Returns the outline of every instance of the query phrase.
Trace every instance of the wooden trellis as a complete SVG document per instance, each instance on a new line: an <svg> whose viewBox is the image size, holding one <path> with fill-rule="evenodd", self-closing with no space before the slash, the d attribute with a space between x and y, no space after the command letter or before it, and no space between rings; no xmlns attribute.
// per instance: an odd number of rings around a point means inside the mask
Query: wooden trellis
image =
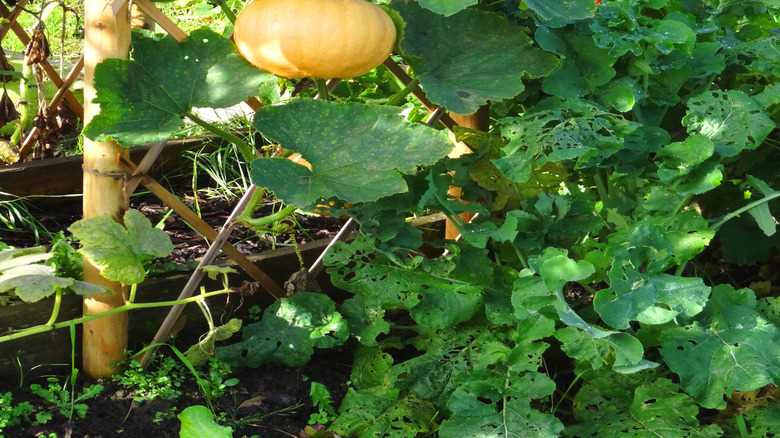
<svg viewBox="0 0 780 438"><path fill-rule="evenodd" d="M208 240L212 242L218 233L191 210L146 173L162 151L162 145L158 144L151 147L138 167L127 159L124 164L129 176L125 185L125 193L128 197L140 183L142 184L171 208ZM84 116L84 107L69 89L84 69L84 56L82 55L63 80L46 59L41 65L49 78L59 89L48 103L50 108L54 108L64 100L72 107L81 120ZM282 288L230 244L226 244L222 249L225 253L275 297L283 296ZM19 0L11 11L0 2L0 14L9 22L0 29L0 41L9 31L13 31L23 44L28 44L31 37L16 20L29 0ZM134 3L153 20L172 36L181 42L188 35L148 0L138 0ZM23 160L28 154L35 139L37 128L33 128L26 136L19 153L19 161ZM253 110L261 106L257 99L251 98L246 102Z"/></svg>
<svg viewBox="0 0 780 438"><path fill-rule="evenodd" d="M83 54L73 67L64 80L60 76L46 58L41 62L41 66L48 77L59 89L48 103L49 108L54 109L64 100L68 103L77 116L83 120L84 114L83 106L70 90L71 87L78 77L84 66L84 59ZM29 0L19 0L11 11L4 4L0 3L0 16L9 21L0 30L0 43L9 31L13 31L22 44L27 45L32 41L30 36L17 20L23 9L27 4ZM38 134L38 128L34 127L23 140L19 153L19 162L27 157Z"/></svg>
<svg viewBox="0 0 780 438"><path fill-rule="evenodd" d="M132 163L122 152L117 152L115 173L121 172L121 191L127 205L127 199L139 184L143 185L198 231L203 237L212 242L223 240L216 230L207 224L189 208L147 174L164 147L164 143L152 145L145 156L139 164ZM41 66L49 78L59 89L47 104L54 109L64 100L70 105L81 119L85 119L85 109L69 89L88 63L83 55L63 80L45 59ZM274 298L284 297L284 290L256 265L229 243L223 243L220 249L231 258ZM188 35L149 0L134 0L134 6L179 42L184 40ZM23 44L27 44L31 38L16 20L29 0L19 0L16 6L11 10L0 3L0 13L9 22L0 29L0 41L9 30L14 32ZM441 122L451 131L458 124L444 109L430 102L420 87L416 85L411 93L431 112L430 124ZM98 331L104 339L96 343L119 343L112 356L122 353L126 346L126 340L121 340L121 333L108 333L114 330L122 331L127 321L107 321ZM115 21L126 20L116 14L126 14L126 0L100 0L103 10L97 11L103 21L112 12ZM88 217L87 183L88 179L94 184L97 179L109 178L118 179L102 169L91 167L85 148L85 217ZM106 362L122 358L109 356L100 359L103 363L97 366L84 364L85 372L94 377L110 374L112 370ZM389 59L383 64L401 83L408 85L413 81L398 64ZM28 155L37 133L34 128L25 138L20 151L20 161ZM96 0L88 0L86 4L86 26L90 25L90 8L97 4ZM255 111L263 105L254 97L245 102ZM480 128L479 122L468 119L460 119L460 123L466 126ZM457 154L471 152L465 145L461 144L455 150ZM89 69L93 69L95 65L87 65L87 82L91 79ZM118 302L121 305L122 295L120 285ZM88 215L101 214L91 209ZM85 363L88 347L85 339ZM334 87L338 81L332 81L328 84ZM315 273L320 268L313 265L312 269ZM102 30L103 23L98 23L97 27ZM85 332L94 330L85 326ZM165 332L165 323L160 331ZM91 98L85 94L85 99Z"/></svg>

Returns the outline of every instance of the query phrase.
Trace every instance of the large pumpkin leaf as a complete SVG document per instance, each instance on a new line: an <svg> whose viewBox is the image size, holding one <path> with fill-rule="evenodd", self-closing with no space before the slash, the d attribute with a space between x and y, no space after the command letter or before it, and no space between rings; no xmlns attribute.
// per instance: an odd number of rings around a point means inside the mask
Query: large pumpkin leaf
<svg viewBox="0 0 780 438"><path fill-rule="evenodd" d="M560 1L538 0L525 0L526 5L537 14L542 21L552 21L560 26L582 19L593 17L596 10L596 3L591 0L578 0Z"/></svg>
<svg viewBox="0 0 780 438"><path fill-rule="evenodd" d="M29 274L17 276L6 280L0 280L0 292L11 290L23 301L29 303L37 302L41 299L49 296L60 290L70 290L79 295L88 295L105 292L105 288L95 285L70 278L58 277L45 273L39 274ZM40 270L44 266L36 265L34 266Z"/></svg>
<svg viewBox="0 0 780 438"><path fill-rule="evenodd" d="M554 55L532 47L532 41L519 26L511 24L496 14L470 9L461 11L449 17L445 17L424 9L413 3L396 2L391 6L399 11L406 23L404 39L401 44L406 60L414 69L428 97L434 102L443 106L456 113L469 114L488 101L514 97L525 89L522 80L524 71L530 77L544 76L558 64Z"/></svg>
<svg viewBox="0 0 780 438"><path fill-rule="evenodd" d="M611 375L594 379L580 390L575 397L574 410L578 423L567 427L563 433L564 437L658 437L681 438L723 436L719 426L711 425L705 427L700 425L697 416L699 410L690 396L679 392L678 385L667 379L660 378L654 381L645 383L631 390L632 384L627 378L615 375Z"/></svg>
<svg viewBox="0 0 780 438"><path fill-rule="evenodd" d="M182 117L189 115L194 107L206 107L219 108L232 106L256 94L263 79L270 76L245 61L236 51L235 45L215 32L200 28L179 44L172 36L135 31L132 40L132 60L106 59L95 68L95 84L97 95L93 102L100 104L101 111L84 129L84 135L93 140L112 138L124 145L135 145L164 140L184 126Z"/></svg>
<svg viewBox="0 0 780 438"><path fill-rule="evenodd" d="M284 105L264 108L256 112L253 125L266 136L276 141L283 147L299 153L311 165L311 169L284 158L264 158L253 161L251 175L253 184L273 190L276 196L289 204L304 207L322 198L337 197L352 203L370 201L408 190L399 172L408 173L414 171L417 166L434 164L453 148L445 135L426 126L405 122L396 108L374 107L356 103L340 104L324 101L299 99Z"/></svg>
<svg viewBox="0 0 780 438"><path fill-rule="evenodd" d="M128 210L124 216L125 228L109 216L97 216L77 221L67 229L80 240L83 246L79 251L90 258L99 269L105 278L125 284L139 284L146 276L145 263L155 258L167 256L173 249L173 245L165 232L152 226L148 219L139 212L134 210Z"/></svg>
<svg viewBox="0 0 780 438"><path fill-rule="evenodd" d="M478 3L478 0L418 0L419 4L424 7L439 14L447 16L451 15L477 3Z"/></svg>
<svg viewBox="0 0 780 438"><path fill-rule="evenodd" d="M755 295L750 289L735 290L729 285L721 285L713 288L710 300L702 313L689 325L666 330L661 334L662 346L660 351L670 369L679 375L682 388L706 408L721 409L726 407L724 395L729 396L733 390L752 391L771 383L777 385L780 381L780 357L776 354L780 349L780 329L757 310Z"/></svg>

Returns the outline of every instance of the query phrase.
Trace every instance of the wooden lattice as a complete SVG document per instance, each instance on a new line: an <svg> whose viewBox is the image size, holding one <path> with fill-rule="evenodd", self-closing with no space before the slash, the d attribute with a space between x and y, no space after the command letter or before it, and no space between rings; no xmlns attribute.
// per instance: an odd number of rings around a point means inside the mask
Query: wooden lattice
<svg viewBox="0 0 780 438"><path fill-rule="evenodd" d="M40 64L48 78L59 88L47 106L53 110L64 100L82 121L84 112L83 106L70 90L84 67L83 54L73 67L64 80L45 58ZM0 16L9 21L0 30L0 43L9 31L13 31L22 44L27 45L31 42L31 37L23 27L16 21L29 0L19 0L11 11L4 4L0 3ZM38 128L34 127L23 140L19 153L19 161L23 161L27 157L38 134Z"/></svg>
<svg viewBox="0 0 780 438"><path fill-rule="evenodd" d="M206 240L213 241L218 233L184 204L174 195L166 190L146 173L153 164L162 150L163 144L153 145L138 167L132 162L122 163L129 175L125 188L125 193L128 197L141 183L195 228ZM56 108L64 99L83 121L84 107L73 94L70 89L84 68L84 59L83 54L63 80L46 59L40 64L48 77L59 89L47 104L51 109ZM227 242L221 250L232 259L275 298L283 296L285 291L265 273L232 245ZM29 0L19 0L11 11L0 2L0 14L9 22L0 29L0 42L8 31L13 31L22 43L26 45L30 42L31 37L16 20ZM135 5L164 30L180 42L188 35L148 0L136 0ZM33 128L26 136L19 153L19 161L23 160L29 153L37 135L37 128ZM262 106L257 99L252 98L247 102L251 108L256 109Z"/></svg>
<svg viewBox="0 0 780 438"><path fill-rule="evenodd" d="M123 161L122 166L129 175L125 188L125 195L130 196L139 183L143 185L188 222L206 239L212 241L218 233L146 173L162 151L162 145L153 145L139 166L131 162ZM83 120L84 108L69 89L84 68L84 60L82 56L63 81L47 60L41 64L49 78L59 89L48 104L50 108L55 108L64 98ZM275 298L283 296L285 291L265 273L227 242L222 248L223 252L230 257L268 292ZM134 0L133 5L178 41L184 40L188 35L149 0ZM8 22L0 31L0 42L9 30L14 32L23 44L30 42L30 37L16 20L29 0L19 0L16 6L10 10L0 2L0 13ZM451 131L456 123L442 108L430 102L425 96L424 92L417 85L412 92L432 114L432 123L441 122ZM389 59L383 64L398 80L408 85L412 80L399 65ZM20 162L27 156L35 139L36 131L35 128L26 136L20 152ZM245 102L255 111L263 105L255 98L250 98ZM121 4L122 0L114 0L114 4Z"/></svg>

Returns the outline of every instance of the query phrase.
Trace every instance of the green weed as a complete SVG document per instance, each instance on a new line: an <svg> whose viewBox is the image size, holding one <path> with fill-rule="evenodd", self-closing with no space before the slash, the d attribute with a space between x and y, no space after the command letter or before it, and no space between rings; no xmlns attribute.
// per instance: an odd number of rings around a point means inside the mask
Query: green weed
<svg viewBox="0 0 780 438"><path fill-rule="evenodd" d="M158 399L171 400L181 396L180 388L185 378L176 360L170 357L164 357L154 363L153 367L145 370L138 361L133 360L129 363L128 368L123 374L114 376L120 383L134 391L134 401L139 403Z"/></svg>
<svg viewBox="0 0 780 438"><path fill-rule="evenodd" d="M67 418L76 418L80 419L85 417L88 410L88 405L82 402L99 394L103 389L102 385L96 384L83 388L79 394L67 389L67 384L61 385L58 378L54 377L47 378L49 383L46 388L38 384L31 384L30 388L32 392L47 402L50 406L48 417L51 418L50 412L56 412ZM40 416L37 420L41 420L45 416Z"/></svg>
<svg viewBox="0 0 780 438"><path fill-rule="evenodd" d="M0 394L0 438L5 438L2 434L4 428L15 426L30 422L30 416L33 412L34 408L29 402L24 402L14 405L12 402L12 394L8 392L4 394Z"/></svg>

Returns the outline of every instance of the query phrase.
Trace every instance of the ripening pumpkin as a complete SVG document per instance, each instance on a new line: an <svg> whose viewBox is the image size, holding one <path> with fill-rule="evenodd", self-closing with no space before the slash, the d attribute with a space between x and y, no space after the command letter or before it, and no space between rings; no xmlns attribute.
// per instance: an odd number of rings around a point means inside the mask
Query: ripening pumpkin
<svg viewBox="0 0 780 438"><path fill-rule="evenodd" d="M396 30L392 19L378 6L365 0L255 0L242 10L236 20L233 37L240 54L255 66L282 77L291 78L311 77L316 78L349 78L359 76L371 70L383 62L391 54L396 38Z"/></svg>

